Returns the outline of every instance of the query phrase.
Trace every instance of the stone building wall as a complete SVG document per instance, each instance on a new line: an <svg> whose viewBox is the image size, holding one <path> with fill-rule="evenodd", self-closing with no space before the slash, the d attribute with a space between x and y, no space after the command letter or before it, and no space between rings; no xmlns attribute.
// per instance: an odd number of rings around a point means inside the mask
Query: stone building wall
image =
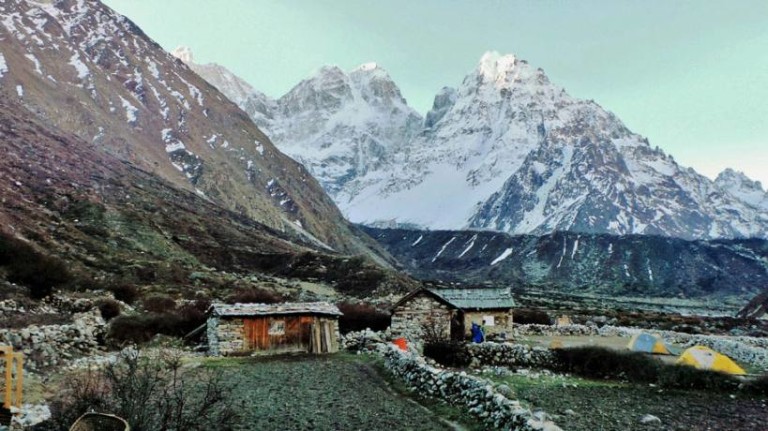
<svg viewBox="0 0 768 431"><path fill-rule="evenodd" d="M245 350L244 322L242 318L229 318L211 317L208 319L207 332L209 347L209 353L212 355L226 355Z"/></svg>
<svg viewBox="0 0 768 431"><path fill-rule="evenodd" d="M419 339L423 337L423 328L426 326L433 327L445 337L450 337L451 318L454 312L450 307L426 293L419 293L394 309L391 324L391 332L394 336L403 337L414 340Z"/></svg>
<svg viewBox="0 0 768 431"><path fill-rule="evenodd" d="M495 335L504 333L511 337L513 329L513 310L480 310L478 311L466 311L464 314L464 321L465 335L471 335L471 327L473 321L483 326L486 336L491 335ZM483 325L484 316L492 316L494 321L494 325Z"/></svg>

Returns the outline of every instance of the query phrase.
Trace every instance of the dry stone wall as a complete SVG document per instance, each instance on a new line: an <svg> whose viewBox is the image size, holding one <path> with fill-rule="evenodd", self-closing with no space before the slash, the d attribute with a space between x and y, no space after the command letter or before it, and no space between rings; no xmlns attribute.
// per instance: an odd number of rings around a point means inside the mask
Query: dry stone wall
<svg viewBox="0 0 768 431"><path fill-rule="evenodd" d="M497 366L523 367L556 369L557 366L555 354L549 349L538 347L533 347L521 344L486 342L477 344L467 344L467 351L474 366L486 365Z"/></svg>
<svg viewBox="0 0 768 431"><path fill-rule="evenodd" d="M493 384L481 378L469 375L464 372L454 372L429 365L423 357L409 352L403 352L391 346L387 346L382 348L386 368L393 374L403 380L408 388L422 395L438 398L452 405L467 408L470 413L480 419L487 429L531 431L561 431L559 427L552 422L532 413L530 409L524 408L518 401L510 400L499 392Z"/></svg>
<svg viewBox="0 0 768 431"><path fill-rule="evenodd" d="M78 357L91 355L100 352L99 341L106 334L106 323L101 316L99 310L95 308L87 312L73 314L73 323L60 325L32 325L19 329L0 329L0 344L11 345L16 350L25 354L25 368L32 370L58 365Z"/></svg>

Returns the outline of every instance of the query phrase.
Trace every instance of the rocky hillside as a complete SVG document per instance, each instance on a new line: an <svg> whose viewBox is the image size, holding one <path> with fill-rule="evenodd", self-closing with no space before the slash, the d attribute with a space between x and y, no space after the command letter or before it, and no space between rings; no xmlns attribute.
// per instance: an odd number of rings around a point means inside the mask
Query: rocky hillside
<svg viewBox="0 0 768 431"><path fill-rule="evenodd" d="M44 123L92 144L92 148L119 158L177 188L188 191L224 209L292 237L299 236L316 245L347 253L367 253L370 247L347 222L319 185L303 167L278 151L269 140L237 106L144 34L138 27L96 0L65 0L45 1L21 0L0 4L0 93L3 99L16 101ZM82 155L94 162L100 156Z"/></svg>
<svg viewBox="0 0 768 431"><path fill-rule="evenodd" d="M99 150L97 143L87 142L73 134L64 132L37 119L16 102L0 99L0 203L0 289L4 296L20 289L3 281L7 279L27 287L73 287L79 289L102 288L117 284L153 286L192 295L193 273L205 279L204 287L213 295L225 295L232 287L220 282L216 274L272 275L285 278L322 281L343 293L363 295L383 286L406 288L411 281L362 259L332 253L304 235L291 231L283 232L227 209L191 191L179 188L170 182L133 164ZM31 262L19 261L23 255Z"/></svg>
<svg viewBox="0 0 768 431"><path fill-rule="evenodd" d="M593 234L585 234L558 232L544 236L521 235L513 236L504 233L459 231L429 231L365 228L367 232L389 250L413 275L423 278L479 283L483 282L542 287L557 286L555 290L578 293L597 293L615 296L657 296L687 298L714 296L731 296L747 298L768 289L768 240L732 240L692 241L658 236Z"/></svg>
<svg viewBox="0 0 768 431"><path fill-rule="evenodd" d="M760 184L728 170L715 182L681 165L639 135L632 132L613 114L592 101L576 99L550 81L543 71L514 56L487 53L459 87L442 89L422 124L415 124L419 117L407 107L397 87L378 66L365 65L347 75L337 68L324 68L276 101L256 92L244 97L241 84L233 87L208 71L214 66L192 66L234 100L265 128L280 148L304 163L330 193L344 213L354 222L379 226L403 226L433 229L484 229L517 234L544 234L556 231L595 233L659 235L689 239L768 237L768 196Z"/></svg>

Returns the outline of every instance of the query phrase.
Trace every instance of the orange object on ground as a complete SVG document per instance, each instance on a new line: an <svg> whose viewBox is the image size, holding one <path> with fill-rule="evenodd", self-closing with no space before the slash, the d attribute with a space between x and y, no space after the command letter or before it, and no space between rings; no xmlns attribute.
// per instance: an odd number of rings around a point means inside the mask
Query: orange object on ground
<svg viewBox="0 0 768 431"><path fill-rule="evenodd" d="M406 339L401 337L393 340L393 344L395 344L399 349L403 351L407 351L407 341Z"/></svg>

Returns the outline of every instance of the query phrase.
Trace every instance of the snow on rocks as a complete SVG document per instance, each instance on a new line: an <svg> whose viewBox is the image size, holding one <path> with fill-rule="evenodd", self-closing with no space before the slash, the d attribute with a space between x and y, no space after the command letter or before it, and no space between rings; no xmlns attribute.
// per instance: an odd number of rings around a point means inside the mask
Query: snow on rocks
<svg viewBox="0 0 768 431"><path fill-rule="evenodd" d="M5 58L1 52L0 55L0 78L2 78L8 71L8 67Z"/></svg>

